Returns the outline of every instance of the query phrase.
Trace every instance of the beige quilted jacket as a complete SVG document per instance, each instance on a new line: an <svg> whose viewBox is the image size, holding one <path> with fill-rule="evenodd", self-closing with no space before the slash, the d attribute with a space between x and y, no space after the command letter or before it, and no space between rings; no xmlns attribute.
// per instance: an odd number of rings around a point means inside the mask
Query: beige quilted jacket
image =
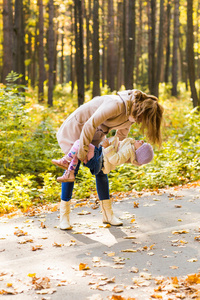
<svg viewBox="0 0 200 300"><path fill-rule="evenodd" d="M126 90L128 91L118 92L118 95L111 95L99 96L94 98L90 101L84 104L75 110L64 122L60 128L57 134L58 143L65 154L67 154L74 142L78 139L80 139L80 145L79 149L78 158L82 161L84 160L88 151L88 147L90 143L94 144L96 147L103 140L110 130L116 129L116 136L118 136L120 141L127 137L128 133L133 122L129 121L129 118L134 97L129 96L136 90Z"/></svg>
<svg viewBox="0 0 200 300"><path fill-rule="evenodd" d="M118 136L117 138L116 136L109 139L110 144L107 148L103 148L103 159L104 165L102 169L105 174L107 174L112 170L114 170L117 166L128 162L133 164L137 166L139 166L139 165L135 159L135 153L134 142L135 140L131 138L127 138L120 142Z"/></svg>

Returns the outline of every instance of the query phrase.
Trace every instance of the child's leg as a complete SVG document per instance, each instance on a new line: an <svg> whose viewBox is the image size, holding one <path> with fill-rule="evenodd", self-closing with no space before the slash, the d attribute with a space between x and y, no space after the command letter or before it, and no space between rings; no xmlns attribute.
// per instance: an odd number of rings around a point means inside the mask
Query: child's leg
<svg viewBox="0 0 200 300"><path fill-rule="evenodd" d="M79 140L77 140L73 145L70 150L66 156L70 161L75 157L76 157L79 149Z"/></svg>
<svg viewBox="0 0 200 300"><path fill-rule="evenodd" d="M68 170L75 170L78 163L77 152L78 154L79 144L79 140L77 140L72 147L69 153L68 152L68 156L72 159L69 166ZM87 155L87 159L88 161L94 156L94 152L95 146L91 144L89 144L89 150Z"/></svg>
<svg viewBox="0 0 200 300"><path fill-rule="evenodd" d="M68 154L66 155L62 158L57 160L53 159L52 162L54 164L64 169L68 169L69 167L69 165L74 156L76 156L78 151L79 144L79 140L77 140L73 145Z"/></svg>

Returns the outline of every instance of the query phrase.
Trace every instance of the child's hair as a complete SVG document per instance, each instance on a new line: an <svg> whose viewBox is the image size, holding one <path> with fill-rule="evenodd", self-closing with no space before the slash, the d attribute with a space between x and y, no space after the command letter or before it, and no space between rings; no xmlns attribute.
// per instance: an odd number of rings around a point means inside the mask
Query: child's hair
<svg viewBox="0 0 200 300"><path fill-rule="evenodd" d="M163 115L164 109L158 102L158 98L154 96L150 95L148 95L138 90L137 90L129 92L133 101L133 104L131 113L137 123L141 123L141 129L144 134L145 129L146 131L148 140L154 144L157 143L160 147L162 142L161 133L161 126Z"/></svg>

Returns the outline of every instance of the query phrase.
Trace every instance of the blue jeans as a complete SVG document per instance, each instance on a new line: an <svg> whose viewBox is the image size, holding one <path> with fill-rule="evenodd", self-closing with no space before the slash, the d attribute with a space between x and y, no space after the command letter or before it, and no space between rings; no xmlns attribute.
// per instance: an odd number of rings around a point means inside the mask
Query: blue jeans
<svg viewBox="0 0 200 300"><path fill-rule="evenodd" d="M99 199L102 200L108 199L110 198L109 193L109 185L108 178L107 174L104 174L102 170L97 174L95 175L96 177L96 186ZM61 196L61 200L65 201L69 201L71 199L74 185L74 182L63 182L62 185ZM77 175L80 165L80 161L79 161L75 170L75 176Z"/></svg>

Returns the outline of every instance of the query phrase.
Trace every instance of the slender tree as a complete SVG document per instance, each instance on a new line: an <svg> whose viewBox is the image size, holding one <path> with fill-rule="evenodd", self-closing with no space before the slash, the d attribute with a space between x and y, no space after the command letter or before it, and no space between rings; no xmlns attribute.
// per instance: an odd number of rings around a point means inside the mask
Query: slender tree
<svg viewBox="0 0 200 300"><path fill-rule="evenodd" d="M150 0L149 5L149 33L148 52L149 62L148 73L149 89L151 94L155 94L156 93L156 89L155 70L155 29L156 11L156 1L154 0Z"/></svg>
<svg viewBox="0 0 200 300"><path fill-rule="evenodd" d="M6 81L6 76L12 71L14 66L13 65L13 21L12 4L11 0L3 0L3 63L2 82L5 83Z"/></svg>
<svg viewBox="0 0 200 300"><path fill-rule="evenodd" d="M159 36L158 49L157 56L156 73L156 77L155 92L155 96L157 96L158 98L159 92L159 84L161 76L162 59L163 57L163 34L164 16L164 0L160 0L160 13L159 30Z"/></svg>
<svg viewBox="0 0 200 300"><path fill-rule="evenodd" d="M195 85L195 73L194 54L194 45L193 26L193 0L187 0L187 54L188 70L190 85L193 102L193 106L195 107L200 105L200 101L198 100L197 91Z"/></svg>
<svg viewBox="0 0 200 300"><path fill-rule="evenodd" d="M167 30L167 35L166 39L167 37L166 46L166 57L165 70L164 79L165 83L168 83L169 79L169 70L170 54L170 27L171 11L171 0L168 0L167 9L167 26L166 24Z"/></svg>
<svg viewBox="0 0 200 300"><path fill-rule="evenodd" d="M136 57L136 84L139 83L140 80L142 76L141 72L142 70L142 54L143 36L143 17L142 0L139 0L139 10L138 23L139 23L138 27L137 34Z"/></svg>
<svg viewBox="0 0 200 300"><path fill-rule="evenodd" d="M75 60L76 66L76 74L78 90L78 104L79 106L83 104L84 102L84 66L83 47L83 25L82 6L82 0L75 0L75 36L76 52L76 56Z"/></svg>
<svg viewBox="0 0 200 300"><path fill-rule="evenodd" d="M99 7L99 0L94 0L93 5L93 97L100 95L100 71L99 66L100 68L99 53L99 11L98 13Z"/></svg>
<svg viewBox="0 0 200 300"><path fill-rule="evenodd" d="M42 102L44 99L44 85L45 77L44 58L44 47L43 43L44 33L43 35L44 30L43 28L44 24L43 9L44 9L43 4L43 0L38 0L39 14L39 23L38 21L39 29L39 33L38 40L39 44L38 49L38 57L39 69L38 88L38 98L39 102Z"/></svg>
<svg viewBox="0 0 200 300"><path fill-rule="evenodd" d="M23 5L23 1L21 0L15 0L15 10L14 29L14 41L13 45L14 59L14 71L18 73L23 75L20 80L20 84L25 84L25 45L24 38L25 34L24 29L24 18Z"/></svg>
<svg viewBox="0 0 200 300"><path fill-rule="evenodd" d="M128 74L127 79L125 85L127 90L128 89L133 89L133 71L134 67L135 49L135 0L129 0L129 5L128 24L128 56L127 61L128 59L127 66L127 72Z"/></svg>
<svg viewBox="0 0 200 300"><path fill-rule="evenodd" d="M173 43L173 50L172 69L172 96L177 96L178 92L177 93L178 75L178 54L179 36L179 0L174 0L175 4L174 9L174 24Z"/></svg>
<svg viewBox="0 0 200 300"><path fill-rule="evenodd" d="M70 36L70 73L71 89L71 93L73 93L74 87L75 76L74 67L74 63L73 46L73 42L74 30L73 13L73 5L70 5L70 12L71 22L70 31L71 29Z"/></svg>
<svg viewBox="0 0 200 300"><path fill-rule="evenodd" d="M107 77L108 85L112 92L115 88L115 79L114 64L115 60L114 41L114 15L113 0L108 0L108 42L107 61Z"/></svg>
<svg viewBox="0 0 200 300"><path fill-rule="evenodd" d="M48 104L49 106L53 106L53 99L54 73L53 75L54 67L54 30L53 25L54 9L53 0L49 0L48 6L49 10L49 19L48 38L48 62L49 66L48 79Z"/></svg>
<svg viewBox="0 0 200 300"><path fill-rule="evenodd" d="M86 28L86 89L89 89L90 86L91 76L90 57L91 49L91 32L90 28L91 14L91 0L89 0L87 8L85 10Z"/></svg>
<svg viewBox="0 0 200 300"><path fill-rule="evenodd" d="M123 4L122 2L118 2L118 14L117 12L118 20L118 27L117 25L118 31L118 37L117 54L117 90L119 90L122 84L122 54L123 32Z"/></svg>

